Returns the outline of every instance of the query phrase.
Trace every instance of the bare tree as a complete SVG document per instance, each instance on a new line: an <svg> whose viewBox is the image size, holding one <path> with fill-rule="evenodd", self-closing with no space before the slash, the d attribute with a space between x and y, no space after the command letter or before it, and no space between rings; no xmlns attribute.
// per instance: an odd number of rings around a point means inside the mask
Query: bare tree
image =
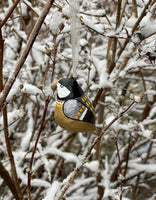
<svg viewBox="0 0 156 200"><path fill-rule="evenodd" d="M91 1L87 0L79 1L80 9L76 19L80 22L80 37L79 62L76 69L77 80L92 102L96 111L96 131L89 133L72 133L64 130L55 123L54 116L55 105L57 96L55 83L57 79L72 76L72 49L70 28L71 24L70 6L68 1L64 0L52 1L54 0L40 1L27 0L5 1L1 0L0 5L0 105L1 110L0 121L0 198L5 199L27 199L31 200L76 199L83 198L87 200L118 199L122 200L127 199L135 200L144 199L152 200L156 198L155 189L156 178L155 174L156 170L155 157L156 146L155 142L156 132L155 120L156 114L156 83L155 79L156 71L155 61L156 57L156 13L156 0L138 1L129 1L125 0L111 1L104 0L98 1Z"/></svg>

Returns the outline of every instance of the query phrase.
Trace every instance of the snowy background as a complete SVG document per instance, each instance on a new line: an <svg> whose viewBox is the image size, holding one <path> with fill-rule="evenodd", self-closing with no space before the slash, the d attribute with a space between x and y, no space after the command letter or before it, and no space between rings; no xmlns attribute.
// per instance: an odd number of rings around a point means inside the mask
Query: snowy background
<svg viewBox="0 0 156 200"><path fill-rule="evenodd" d="M71 20L69 2L65 0L57 0L51 8L42 26L30 52L19 73L6 99L8 123L9 139L22 192L24 199L27 199L27 187L28 173L31 173L31 200L52 200L56 199L77 200L81 199L88 200L138 200L143 199L152 200L156 198L156 107L156 0L120 0L116 1L102 0L79 0L80 7L78 15L80 36L79 63L77 67L78 82L94 104L96 111L96 131L91 133L71 133L59 128L54 119L54 113L56 101L56 91L52 90L56 80L65 77L71 77L72 70ZM27 42L30 34L47 0L24 0L19 2L16 8L2 28L2 36L4 40L3 63L3 85L11 76ZM4 133L3 115L1 111L0 118L0 163L13 179L10 161L8 155ZM110 127L94 147L88 160L84 162L84 156L96 138L111 121L128 107L135 100L135 105ZM4 177L6 172L0 169L0 199L8 200L17 199L8 188L8 182ZM46 116L33 161L32 172L29 172L29 166L32 153L39 130L45 106L45 101L49 95L50 99ZM12 0L0 0L0 21L2 21L14 3ZM78 168L78 174L73 175ZM65 189L69 182L69 188ZM72 182L69 180L74 177Z"/></svg>

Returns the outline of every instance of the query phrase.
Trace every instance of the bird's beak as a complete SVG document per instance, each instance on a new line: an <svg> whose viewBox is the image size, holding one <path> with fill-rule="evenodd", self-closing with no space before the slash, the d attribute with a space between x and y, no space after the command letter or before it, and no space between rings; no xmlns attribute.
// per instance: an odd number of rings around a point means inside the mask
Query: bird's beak
<svg viewBox="0 0 156 200"><path fill-rule="evenodd" d="M57 85L59 81L59 78L56 82Z"/></svg>

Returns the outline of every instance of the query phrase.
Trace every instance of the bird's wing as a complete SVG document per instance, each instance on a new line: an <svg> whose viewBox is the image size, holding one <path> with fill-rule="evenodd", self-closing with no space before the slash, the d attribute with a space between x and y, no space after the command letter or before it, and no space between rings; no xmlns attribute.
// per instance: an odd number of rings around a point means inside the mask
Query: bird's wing
<svg viewBox="0 0 156 200"><path fill-rule="evenodd" d="M78 98L79 99L72 99L65 101L64 105L63 106L63 111L66 116L67 117L71 119L92 123L94 124L95 122L95 118L94 114L89 107Z"/></svg>

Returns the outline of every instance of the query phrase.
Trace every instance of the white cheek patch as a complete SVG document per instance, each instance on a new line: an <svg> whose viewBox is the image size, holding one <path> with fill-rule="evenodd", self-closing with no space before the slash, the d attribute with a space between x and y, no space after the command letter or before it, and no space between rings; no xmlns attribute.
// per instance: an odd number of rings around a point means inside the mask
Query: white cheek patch
<svg viewBox="0 0 156 200"><path fill-rule="evenodd" d="M57 87L58 97L60 98L64 98L68 96L70 94L70 90L68 90L65 86L61 87L63 86L59 83L58 82Z"/></svg>

